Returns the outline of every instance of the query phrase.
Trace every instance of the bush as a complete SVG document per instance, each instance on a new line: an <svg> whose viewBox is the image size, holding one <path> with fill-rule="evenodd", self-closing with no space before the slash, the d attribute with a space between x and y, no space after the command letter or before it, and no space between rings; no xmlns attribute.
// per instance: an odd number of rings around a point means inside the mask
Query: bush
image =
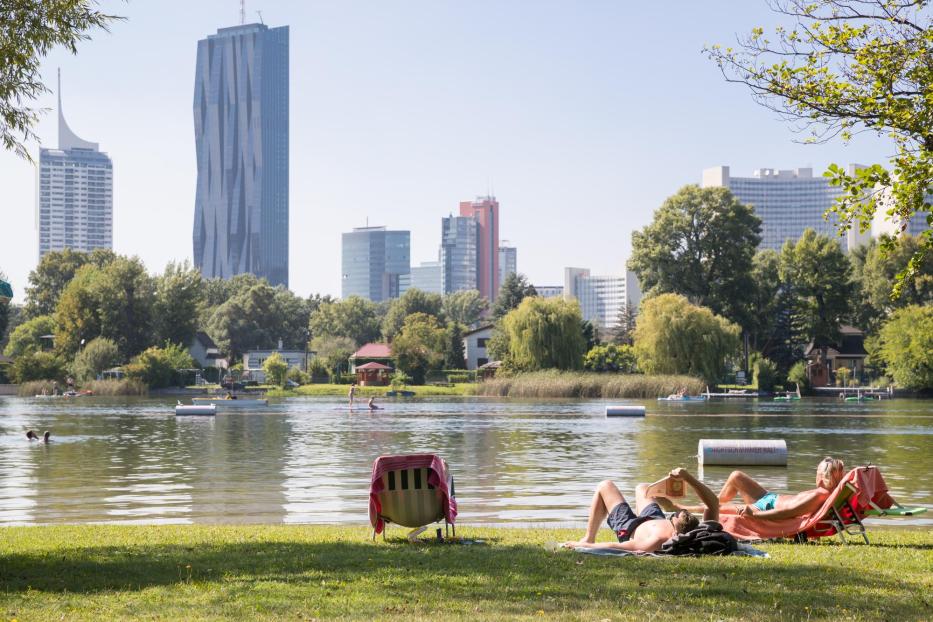
<svg viewBox="0 0 933 622"><path fill-rule="evenodd" d="M165 348L151 347L140 354L128 365L124 368L128 378L140 380L150 388L162 388L179 384L179 380L176 370L193 368L194 362L184 347L176 344L166 344Z"/></svg>
<svg viewBox="0 0 933 622"><path fill-rule="evenodd" d="M447 374L447 380L449 383L462 384L469 383L474 381L470 373L466 372L456 372Z"/></svg>
<svg viewBox="0 0 933 622"><path fill-rule="evenodd" d="M753 374L753 382L757 387L757 391L771 392L776 382L778 373L777 366L774 362L764 357L758 353L753 353L750 364Z"/></svg>
<svg viewBox="0 0 933 622"><path fill-rule="evenodd" d="M922 306L912 305L895 311L882 327L877 339L866 342L871 359L884 365L885 371L901 387L918 390L933 389L933 366L930 353L933 352L933 306L929 305Z"/></svg>
<svg viewBox="0 0 933 622"><path fill-rule="evenodd" d="M849 386L849 380L851 376L851 370L846 367L840 367L835 371L836 379L836 386L841 387L845 387Z"/></svg>
<svg viewBox="0 0 933 622"><path fill-rule="evenodd" d="M77 382L96 379L100 373L119 364L122 360L116 343L109 339L103 337L99 337L90 341L77 354L72 365L72 372Z"/></svg>
<svg viewBox="0 0 933 622"><path fill-rule="evenodd" d="M326 382L329 378L331 371L325 362L317 357L315 357L309 360L308 367L310 377L312 382Z"/></svg>
<svg viewBox="0 0 933 622"><path fill-rule="evenodd" d="M403 371L399 370L391 376L390 385L393 391L402 391L413 379Z"/></svg>
<svg viewBox="0 0 933 622"><path fill-rule="evenodd" d="M635 373L636 363L634 349L628 345L607 344L593 347L584 358L584 370L600 372L614 372Z"/></svg>
<svg viewBox="0 0 933 622"><path fill-rule="evenodd" d="M287 379L300 385L309 384L311 380L309 375L297 367L290 367L286 375Z"/></svg>
<svg viewBox="0 0 933 622"><path fill-rule="evenodd" d="M273 352L263 363L263 370L266 376L266 383L273 384L282 387L284 386L288 370L288 365L278 352Z"/></svg>
<svg viewBox="0 0 933 622"><path fill-rule="evenodd" d="M28 352L19 356L10 367L9 376L14 383L21 383L38 380L63 381L67 374L65 361L56 354L49 352Z"/></svg>
<svg viewBox="0 0 933 622"><path fill-rule="evenodd" d="M809 390L809 383L806 372L806 361L797 361L790 369L788 373L788 384L794 384L800 387L801 391L805 391Z"/></svg>

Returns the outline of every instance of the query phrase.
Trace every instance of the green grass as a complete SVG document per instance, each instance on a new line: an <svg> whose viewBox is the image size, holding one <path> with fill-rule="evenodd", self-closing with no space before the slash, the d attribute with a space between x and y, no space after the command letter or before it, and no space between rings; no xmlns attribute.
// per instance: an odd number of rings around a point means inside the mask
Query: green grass
<svg viewBox="0 0 933 622"><path fill-rule="evenodd" d="M669 395L686 386L688 394L695 395L705 390L705 386L699 379L688 376L601 373L589 372L566 372L550 370L494 378L477 385L477 394L486 396L532 398L619 398L652 399Z"/></svg>
<svg viewBox="0 0 933 622"><path fill-rule="evenodd" d="M389 543L371 543L365 527L285 526L90 526L14 527L0 529L0 620L222 619L499 620L507 619L626 620L739 620L771 621L844 620L930 620L933 616L933 531L873 529L873 544L841 546L829 540L816 545L762 545L773 558L607 559L544 549L544 543L579 537L579 531L535 529L495 529L460 526L461 536L487 541L473 546L437 543L409 544L400 540L402 528L391 528Z"/></svg>
<svg viewBox="0 0 933 622"><path fill-rule="evenodd" d="M314 396L314 397L333 396L346 397L351 385L341 384L308 384L292 389L272 389L267 392L268 397L277 397ZM448 396L458 396L469 395L475 385L469 384L455 384L449 387L428 385L422 386L407 386L405 390L413 391L417 397ZM358 387L356 394L361 397L378 396L385 396L386 392L393 389L389 387L379 386Z"/></svg>

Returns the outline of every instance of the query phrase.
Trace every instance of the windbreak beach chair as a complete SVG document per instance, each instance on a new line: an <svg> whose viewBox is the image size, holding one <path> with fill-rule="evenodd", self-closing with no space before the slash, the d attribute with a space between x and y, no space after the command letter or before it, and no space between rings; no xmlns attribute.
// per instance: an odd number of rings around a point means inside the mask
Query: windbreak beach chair
<svg viewBox="0 0 933 622"><path fill-rule="evenodd" d="M436 522L445 521L445 534L449 536L451 529L456 537L455 524L457 509L453 478L445 461L435 454L414 454L378 457L374 462L371 479L369 513L370 522L373 528L372 537L374 541L377 533L382 533L384 540L387 523L392 523L413 529L410 535L416 535L421 528Z"/></svg>
<svg viewBox="0 0 933 622"><path fill-rule="evenodd" d="M896 510L897 505L890 496L885 482L878 469L872 465L854 468L846 474L818 511L809 516L776 521L763 520L752 516L722 515L720 519L725 530L737 538L745 540L762 540L789 538L799 542L805 542L810 539L838 535L843 544L847 543L846 535L861 536L867 545L869 541L862 519L869 515L879 515L878 512L891 511L891 515L907 515ZM914 513L923 512L924 508L913 508Z"/></svg>

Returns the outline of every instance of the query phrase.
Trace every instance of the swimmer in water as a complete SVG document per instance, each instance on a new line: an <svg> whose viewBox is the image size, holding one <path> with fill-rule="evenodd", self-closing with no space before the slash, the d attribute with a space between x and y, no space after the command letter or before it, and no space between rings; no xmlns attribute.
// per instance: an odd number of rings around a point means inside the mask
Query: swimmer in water
<svg viewBox="0 0 933 622"><path fill-rule="evenodd" d="M50 431L45 431L43 437L43 442L45 443L49 443L50 441Z"/></svg>
<svg viewBox="0 0 933 622"><path fill-rule="evenodd" d="M378 410L382 409L380 407L376 405L374 401L375 399L374 397L370 397L370 398L368 402L368 407L371 411Z"/></svg>
<svg viewBox="0 0 933 622"><path fill-rule="evenodd" d="M39 436L32 430L28 430L26 434L27 439L31 441L35 440L39 440Z"/></svg>

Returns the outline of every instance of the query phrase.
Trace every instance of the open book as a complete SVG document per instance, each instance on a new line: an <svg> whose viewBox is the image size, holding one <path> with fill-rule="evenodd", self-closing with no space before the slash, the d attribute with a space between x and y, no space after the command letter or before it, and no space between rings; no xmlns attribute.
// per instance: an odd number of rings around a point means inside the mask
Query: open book
<svg viewBox="0 0 933 622"><path fill-rule="evenodd" d="M668 476L648 486L646 493L646 497L650 498L661 497L675 498L685 496L685 485L683 480L674 478Z"/></svg>

